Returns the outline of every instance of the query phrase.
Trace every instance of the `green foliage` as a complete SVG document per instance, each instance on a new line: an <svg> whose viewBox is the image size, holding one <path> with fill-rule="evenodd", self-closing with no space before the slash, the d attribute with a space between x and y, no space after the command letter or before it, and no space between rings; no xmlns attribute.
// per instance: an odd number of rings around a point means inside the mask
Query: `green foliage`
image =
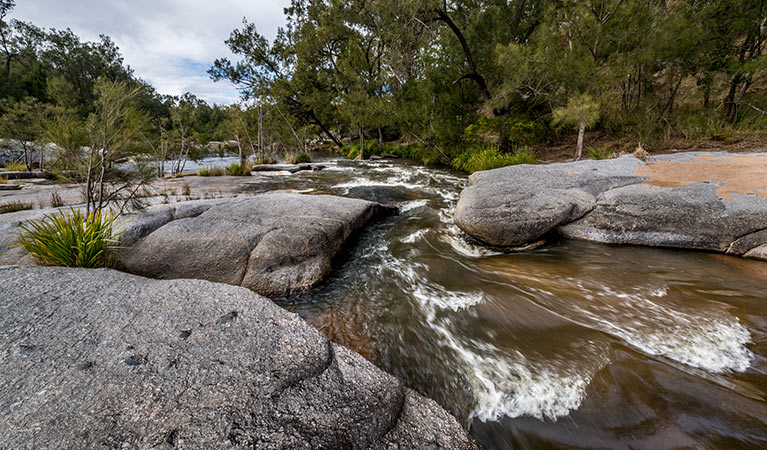
<svg viewBox="0 0 767 450"><path fill-rule="evenodd" d="M763 4L739 0L667 1L629 2L618 0L549 2L545 0L446 2L404 0L393 2L297 2L285 11L290 26L271 43L250 22L233 32L227 44L238 58L217 60L210 74L216 79L227 79L239 85L249 97L265 103L274 112L281 111L293 127L356 139L365 134L365 142L376 141L375 131L389 141L409 141L414 134L433 160L449 160L458 144L479 145L497 143L504 152L517 147L572 141L572 135L591 128L616 141L668 143L692 131L676 123L687 116L716 115L730 126L720 130L704 128L697 139L718 137L726 144L746 133L759 134L762 128L749 119L749 111L767 111L767 62ZM361 152L349 145L342 152L353 159ZM296 137L289 130L280 139L283 143ZM365 156L376 154L365 147Z"/></svg>
<svg viewBox="0 0 767 450"><path fill-rule="evenodd" d="M312 158L311 157L308 153L305 152L301 152L296 155L294 162L296 164L310 163L312 162Z"/></svg>
<svg viewBox="0 0 767 450"><path fill-rule="evenodd" d="M8 171L25 171L26 167L24 163L16 161L11 161L13 162L9 162L5 163L5 169Z"/></svg>
<svg viewBox="0 0 767 450"><path fill-rule="evenodd" d="M272 164L276 164L277 162L276 158L273 155L269 154L260 154L253 158L253 165Z"/></svg>
<svg viewBox="0 0 767 450"><path fill-rule="evenodd" d="M57 109L45 119L43 139L56 144L55 150L60 161L74 172L76 181L84 183L84 188L87 212L100 210L115 202L121 211L128 206L140 209L141 203L136 196L140 187L152 179L157 172L146 163L144 141L141 133L148 125L149 119L146 113L139 108L137 101L142 91L125 82L112 81L102 77L94 85L95 95L94 110L85 120L69 110ZM121 161L131 158L136 167L119 165Z"/></svg>
<svg viewBox="0 0 767 450"><path fill-rule="evenodd" d="M226 176L251 176L251 167L249 163L242 165L238 162L234 162L227 166L224 170Z"/></svg>
<svg viewBox="0 0 767 450"><path fill-rule="evenodd" d="M593 97L587 94L579 94L568 99L567 105L563 107L553 110L553 121L555 125L560 126L577 127L582 124L587 129L591 128L598 122L600 115L599 104L595 101Z"/></svg>
<svg viewBox="0 0 767 450"><path fill-rule="evenodd" d="M70 212L63 211L21 224L15 245L24 248L39 265L96 268L107 267L111 265L119 248L118 234L114 230L117 216L102 210L98 211L87 216L80 210L70 209Z"/></svg>
<svg viewBox="0 0 767 450"><path fill-rule="evenodd" d="M524 115L515 115L508 118L498 117L490 118L483 116L470 125L465 128L463 139L466 142L472 144L482 144L494 141L497 136L501 135L502 129L507 136L508 143L513 147L528 146L542 142L545 138L546 129L540 122L532 120Z"/></svg>
<svg viewBox="0 0 767 450"><path fill-rule="evenodd" d="M470 173L513 165L526 164L537 164L537 159L533 151L526 147L522 147L515 152L510 154L501 152L498 146L489 145L485 145L468 149L453 160L452 165L455 169Z"/></svg>
<svg viewBox="0 0 767 450"><path fill-rule="evenodd" d="M365 157L368 158L373 155L377 155L390 154L405 157L404 155L400 154L401 148L396 146L384 144L382 145L376 141L370 140L365 140ZM360 153L360 147L359 142L355 144L347 144L342 147L341 152L349 159L354 159L358 157Z"/></svg>
<svg viewBox="0 0 767 450"><path fill-rule="evenodd" d="M0 214L20 211L33 209L33 204L28 202L16 201L11 201L6 203L0 204Z"/></svg>
<svg viewBox="0 0 767 450"><path fill-rule="evenodd" d="M207 166L209 167L198 169L198 175L203 177L218 176L225 176L225 169L221 167L217 166Z"/></svg>
<svg viewBox="0 0 767 450"><path fill-rule="evenodd" d="M590 156L595 160L602 160L607 158L607 155L600 149L593 147L587 147L587 151Z"/></svg>

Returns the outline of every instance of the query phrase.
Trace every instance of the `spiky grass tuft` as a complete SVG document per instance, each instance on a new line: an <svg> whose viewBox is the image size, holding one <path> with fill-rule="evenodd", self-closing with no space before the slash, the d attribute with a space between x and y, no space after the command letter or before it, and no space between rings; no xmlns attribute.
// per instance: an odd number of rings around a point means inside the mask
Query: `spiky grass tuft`
<svg viewBox="0 0 767 450"><path fill-rule="evenodd" d="M64 211L44 216L40 219L28 221L20 225L21 230L17 234L17 239L14 245L24 248L38 264L46 266L57 266L99 268L111 266L119 249L119 233L114 232L117 215L104 211L99 211L86 216L82 211L70 208L69 212Z"/></svg>

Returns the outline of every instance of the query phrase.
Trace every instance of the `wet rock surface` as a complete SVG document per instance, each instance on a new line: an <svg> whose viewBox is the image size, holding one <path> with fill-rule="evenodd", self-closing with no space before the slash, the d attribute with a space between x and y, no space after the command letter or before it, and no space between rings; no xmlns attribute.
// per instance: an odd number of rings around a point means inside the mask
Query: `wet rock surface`
<svg viewBox="0 0 767 450"><path fill-rule="evenodd" d="M356 354L331 342L301 319L247 289L199 280L152 280L115 271L32 267L1 267L0 290L7 294L0 306L0 344L3 350L0 368L0 441L9 448L92 448L96 447L159 448L427 448L459 449L476 447L454 418L431 401L421 397Z"/></svg>
<svg viewBox="0 0 767 450"><path fill-rule="evenodd" d="M689 153L649 157L646 162L629 155L612 160L560 163L541 166L512 166L474 174L469 187L463 191L455 212L456 225L487 244L503 247L517 246L537 240L554 230L567 237L605 243L642 245L707 250L763 259L757 248L767 243L767 185L767 154Z"/></svg>
<svg viewBox="0 0 767 450"><path fill-rule="evenodd" d="M117 268L135 274L161 279L192 278L243 286L267 296L281 296L312 287L330 274L333 260L352 237L371 221L396 213L396 209L366 201L326 195L307 195L279 193L222 201L185 202L175 207L159 208L131 222L122 238L123 247L118 258Z"/></svg>
<svg viewBox="0 0 767 450"><path fill-rule="evenodd" d="M254 172L284 172L296 173L302 171L319 171L324 169L327 167L320 164L307 163L303 164L265 164L255 165L250 169Z"/></svg>

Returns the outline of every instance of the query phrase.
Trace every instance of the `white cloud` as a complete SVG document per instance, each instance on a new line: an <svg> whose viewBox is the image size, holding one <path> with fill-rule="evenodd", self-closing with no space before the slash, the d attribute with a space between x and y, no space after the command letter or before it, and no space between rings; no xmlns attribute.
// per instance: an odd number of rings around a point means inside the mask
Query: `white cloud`
<svg viewBox="0 0 767 450"><path fill-rule="evenodd" d="M238 95L234 87L226 82L215 83L206 75L206 70L216 58L231 55L224 42L232 30L241 26L243 17L256 24L259 32L273 39L278 27L284 24L283 8L289 5L290 0L153 0L18 0L12 17L33 23L44 28L71 29L84 40L97 40L100 34L109 35L120 48L126 63L133 68L137 76L153 84L160 93L176 95L189 91L210 102L229 103L236 100Z"/></svg>

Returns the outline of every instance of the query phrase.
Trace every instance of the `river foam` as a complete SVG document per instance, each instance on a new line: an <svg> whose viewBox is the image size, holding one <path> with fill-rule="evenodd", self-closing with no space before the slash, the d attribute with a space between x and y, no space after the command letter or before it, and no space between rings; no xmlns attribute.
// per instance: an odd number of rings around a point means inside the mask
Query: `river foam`
<svg viewBox="0 0 767 450"><path fill-rule="evenodd" d="M755 355L745 346L752 341L750 334L737 318L725 312L704 311L699 315L662 305L639 293L628 294L612 293L633 308L627 308L622 312L620 320L610 320L603 314L598 315L585 309L580 310L607 332L620 338L632 346L650 355L662 356L683 364L715 373L722 373L730 371L743 372L748 369Z"/></svg>
<svg viewBox="0 0 767 450"><path fill-rule="evenodd" d="M663 357L682 364L714 373L743 372L750 367L755 355L746 346L752 341L749 331L738 319L725 310L707 305L697 305L694 309L658 301L669 294L666 287L620 291L604 286L598 288L584 285L581 280L571 280L584 294L584 302L557 301L557 310L570 310L572 318L586 325L600 330L618 338L646 354ZM552 298L558 294L549 292Z"/></svg>
<svg viewBox="0 0 767 450"><path fill-rule="evenodd" d="M465 314L485 300L483 292L457 292L429 282L420 275L421 265L416 263L406 264L400 260L389 258L386 265L408 284L413 297L424 313L426 323L439 336L440 345L449 349L457 359L457 367L452 367L466 376L473 400L468 420L495 421L503 417L530 417L555 421L579 407L594 373L608 362L605 356L592 358L593 366L584 372L566 364L558 365L554 362L546 365L534 362L518 351L511 353L500 349L489 343L470 339L455 333L452 319L454 314Z"/></svg>

